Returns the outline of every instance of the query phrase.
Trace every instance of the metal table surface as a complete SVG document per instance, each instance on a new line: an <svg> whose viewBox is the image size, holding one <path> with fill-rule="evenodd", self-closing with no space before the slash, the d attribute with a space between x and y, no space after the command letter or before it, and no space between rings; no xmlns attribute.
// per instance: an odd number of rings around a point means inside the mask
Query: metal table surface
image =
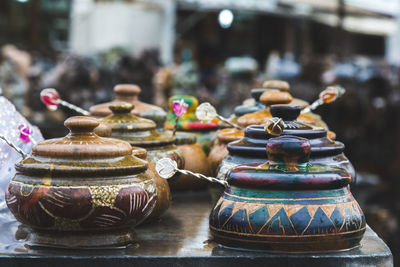
<svg viewBox="0 0 400 267"><path fill-rule="evenodd" d="M19 225L5 208L0 215L0 266L55 266L59 267L65 266L161 266L243 266L247 264L253 266L265 266L275 264L279 266L384 266L393 266L392 254L386 244L368 227L360 248L348 251L311 254L285 254L251 251L235 250L219 246L210 240L208 228L208 217L213 204L207 192L176 193L173 197L173 202L168 212L158 221L137 227L136 232L138 236L137 244L133 244L125 248L113 249L86 249L76 250L41 248L30 247L22 240L15 240L15 233Z"/></svg>

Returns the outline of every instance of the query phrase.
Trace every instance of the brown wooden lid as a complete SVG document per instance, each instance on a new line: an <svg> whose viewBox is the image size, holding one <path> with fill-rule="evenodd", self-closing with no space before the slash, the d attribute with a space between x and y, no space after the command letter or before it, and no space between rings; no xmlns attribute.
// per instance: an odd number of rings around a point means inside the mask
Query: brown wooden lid
<svg viewBox="0 0 400 267"><path fill-rule="evenodd" d="M283 91L289 91L290 87L288 82L279 80L269 80L264 82L262 87L266 89L277 89Z"/></svg>
<svg viewBox="0 0 400 267"><path fill-rule="evenodd" d="M129 103L119 102L111 105L110 108L112 110L113 114L103 119L102 122L111 126L112 130L112 137L120 139L129 142L132 146L149 147L172 144L175 142L175 138L164 133L159 133L156 129L156 124L151 120L140 118L132 114L131 111L134 106Z"/></svg>
<svg viewBox="0 0 400 267"><path fill-rule="evenodd" d="M227 129L222 129L218 132L217 136L218 140L224 143L227 143L238 140L244 137L244 132L245 131L234 128L225 128Z"/></svg>
<svg viewBox="0 0 400 267"><path fill-rule="evenodd" d="M271 90L264 92L260 97L260 102L267 106L277 104L286 104L290 103L293 99L293 98L290 93L286 92L278 91L269 91Z"/></svg>
<svg viewBox="0 0 400 267"><path fill-rule="evenodd" d="M139 116L142 112L153 111L158 111L164 113L163 109L157 106L145 103L139 101L138 97L142 89L138 85L132 84L119 84L114 87L115 99L113 101L93 106L89 109L91 115L97 117L105 117L112 114L112 112L109 108L109 106L115 103L121 102L125 102L133 104L135 108L132 113Z"/></svg>
<svg viewBox="0 0 400 267"><path fill-rule="evenodd" d="M22 161L16 165L18 171L44 172L48 171L74 174L79 173L84 173L97 174L100 172L104 174L111 174L122 173L127 174L132 173L141 172L147 169L147 163L140 159L132 156L132 148L129 143L119 140L100 137L93 132L96 127L100 124L98 120L91 117L78 116L67 119L64 124L70 131L68 135L62 138L46 140L40 143L32 148L32 156Z"/></svg>

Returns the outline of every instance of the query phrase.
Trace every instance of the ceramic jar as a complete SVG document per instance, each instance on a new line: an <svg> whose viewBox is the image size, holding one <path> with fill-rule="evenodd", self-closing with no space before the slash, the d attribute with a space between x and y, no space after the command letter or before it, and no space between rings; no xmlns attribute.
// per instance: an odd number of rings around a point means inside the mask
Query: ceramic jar
<svg viewBox="0 0 400 267"><path fill-rule="evenodd" d="M243 104L234 108L234 116L239 117L246 114L256 112L264 109L265 107L260 101L260 96L268 89L260 88L256 88L251 90L252 102L251 104Z"/></svg>
<svg viewBox="0 0 400 267"><path fill-rule="evenodd" d="M150 215L157 202L157 190L154 182L146 171L148 167L147 162L132 155L132 149L129 143L113 139L99 137L92 131L100 124L96 119L88 117L71 117L65 121L65 126L70 129L70 133L64 138L46 140L33 147L32 154L15 165L17 172L15 176L11 181L6 192L6 202L8 207L17 220L31 228L27 240L35 244L50 246L77 247L120 246L134 241L135 235L132 227L144 220Z"/></svg>
<svg viewBox="0 0 400 267"><path fill-rule="evenodd" d="M223 160L229 153L227 147L228 143L239 140L244 137L244 131L234 128L225 128L227 129L222 129L218 131L217 135L217 139L213 146L213 147L208 156L208 159L213 176L217 176L217 171L219 166Z"/></svg>
<svg viewBox="0 0 400 267"><path fill-rule="evenodd" d="M182 153L185 162L184 169L197 173L200 173L207 176L211 175L209 163L207 157L200 144L197 143L196 135L190 133L182 132L176 132L176 143L178 150ZM200 179L187 175L180 174L178 179L173 179L168 182L172 191L193 190L201 190L206 188L209 183L205 180Z"/></svg>
<svg viewBox="0 0 400 267"><path fill-rule="evenodd" d="M236 167L228 173L228 186L212 211L210 217L210 229L214 241L226 246L250 249L295 252L304 252L340 250L358 247L366 228L365 216L350 191L349 184L352 180L351 176L345 169L324 165L318 165L310 164L309 157L312 152L312 146L306 138L290 136L269 139L266 146L269 161Z"/></svg>
<svg viewBox="0 0 400 267"><path fill-rule="evenodd" d="M115 98L116 99L110 102L96 105L91 107L89 111L91 115L98 118L102 118L112 114L111 110L109 109L109 105L118 102L125 102L133 104L136 108L131 112L134 114L141 117L153 120L157 123L157 128L163 128L163 122L166 116L166 112L161 108L157 106L141 102L138 97L142 89L138 86L133 84L119 84L114 87Z"/></svg>
<svg viewBox="0 0 400 267"><path fill-rule="evenodd" d="M283 119L283 130L282 135L290 135L307 138L311 144L311 148L310 163L315 164L321 164L340 167L346 169L351 176L354 182L356 177L354 168L343 152L345 147L343 143L331 140L327 135L327 130L323 128L305 124L297 120L301 110L301 106L278 105L274 105L269 108L273 117L277 117ZM274 136L266 133L263 126L247 126L243 139L229 143L227 147L229 153L220 164L217 177L221 179L226 179L226 175L229 169L241 164L249 164L266 161L267 156L265 147L268 140Z"/></svg>
<svg viewBox="0 0 400 267"><path fill-rule="evenodd" d="M115 138L126 141L133 146L144 148L147 150L147 155L149 163L149 169L154 175L154 182L156 183L158 192L159 200L151 217L159 217L167 210L170 204L170 189L166 180L158 176L155 171L155 164L159 159L167 157L177 161L179 169L184 167L184 157L175 145L175 138L170 133L161 133L156 130L156 124L150 120L138 117L132 114L133 105L128 103L118 102L109 106L113 113L102 120L102 122L110 126L112 130L112 137Z"/></svg>
<svg viewBox="0 0 400 267"><path fill-rule="evenodd" d="M197 141L201 146L207 156L211 149L212 143L215 138L218 125L218 121L212 121L208 123L204 123L198 120L195 114L195 112L198 106L198 101L196 97L190 96L174 96L169 98L168 104L169 108L167 116L167 120L165 124L165 128L169 130L173 130L175 126L176 115L173 110L172 103L179 100L183 99L186 104L188 104L187 112L183 116L179 118L177 127L177 131L188 132L196 135Z"/></svg>

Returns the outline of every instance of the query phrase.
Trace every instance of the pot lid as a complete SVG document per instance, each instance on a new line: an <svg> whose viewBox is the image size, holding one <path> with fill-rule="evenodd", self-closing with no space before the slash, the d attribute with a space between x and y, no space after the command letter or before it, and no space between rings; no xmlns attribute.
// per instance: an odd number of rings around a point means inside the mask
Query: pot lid
<svg viewBox="0 0 400 267"><path fill-rule="evenodd" d="M211 122L205 123L197 119L195 112L198 106L198 99L192 96L183 95L181 96L174 96L169 98L168 105L169 107L167 116L167 120L165 124L165 128L169 129L173 129L176 121L176 116L174 112L172 103L179 100L183 99L188 106L187 110L185 114L179 118L177 126L177 130L186 131L205 131L214 130L218 128L218 120L212 120Z"/></svg>
<svg viewBox="0 0 400 267"><path fill-rule="evenodd" d="M298 106L282 105L274 105L269 108L273 117L277 117L283 119L284 128L281 135L292 135L309 139L311 144L311 157L316 157L334 155L342 153L344 149L344 144L338 141L334 141L327 137L327 132L323 127L318 127L303 123L297 119L302 108ZM265 147L269 138L275 137L265 131L265 126L261 125L256 126L250 126L245 129L245 137L238 141L228 144L228 149L231 154L251 155L255 157L266 157Z"/></svg>
<svg viewBox="0 0 400 267"><path fill-rule="evenodd" d="M115 99L113 101L93 106L89 109L91 115L97 117L105 117L112 114L112 112L109 108L110 105L117 102L125 102L133 104L136 108L131 112L136 115L141 115L142 112L153 111L159 111L161 114L155 114L160 116L165 115L165 111L163 111L160 107L139 101L138 97L141 92L141 88L139 86L132 84L119 84L114 87Z"/></svg>
<svg viewBox="0 0 400 267"><path fill-rule="evenodd" d="M307 139L293 136L283 136L269 139L266 146L266 151L268 155L268 161L265 163L260 163L249 165L243 165L233 168L228 174L228 183L232 186L262 189L283 190L299 190L336 189L346 187L351 181L351 176L345 169L323 165L310 165L309 160L311 149L311 144Z"/></svg>
<svg viewBox="0 0 400 267"><path fill-rule="evenodd" d="M156 129L156 124L151 120L140 118L132 114L131 111L134 107L132 104L123 102L116 102L109 106L113 113L102 120L102 122L111 126L112 132L111 136L128 142L133 146L146 147L162 146L172 144L175 142L175 138L165 133L159 133Z"/></svg>
<svg viewBox="0 0 400 267"><path fill-rule="evenodd" d="M89 117L78 116L67 119L63 124L71 131L68 135L62 138L46 140L38 144L32 148L32 155L24 160L16 164L16 169L23 172L40 173L46 172L59 173L74 175L85 173L85 175L104 174L127 174L141 172L147 170L147 163L139 158L132 156L132 149L129 143L109 138L104 138L100 137L94 133L94 129L100 124L97 119Z"/></svg>

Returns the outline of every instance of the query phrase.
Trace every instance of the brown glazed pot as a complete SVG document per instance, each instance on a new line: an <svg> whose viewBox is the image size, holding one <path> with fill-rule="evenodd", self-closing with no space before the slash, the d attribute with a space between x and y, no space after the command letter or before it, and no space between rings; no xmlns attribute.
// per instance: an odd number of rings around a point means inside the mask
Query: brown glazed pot
<svg viewBox="0 0 400 267"><path fill-rule="evenodd" d="M115 99L113 101L93 106L89 109L91 116L99 118L103 118L112 114L112 112L109 108L110 104L118 102L125 102L133 104L136 108L131 112L135 115L149 119L154 120L157 124L157 128L163 128L163 122L166 117L166 112L161 108L157 106L141 102L138 97L141 92L141 88L139 86L132 84L119 84L114 87Z"/></svg>
<svg viewBox="0 0 400 267"><path fill-rule="evenodd" d="M180 132L176 132L176 144L179 150L182 154L185 160L184 170L185 169L196 173L200 173L207 176L211 175L209 163L207 157L200 144L196 142L197 138L195 134ZM175 191L192 190L201 190L206 188L208 184L206 180L195 178L191 176L187 175L180 174L178 178L170 180L169 183L171 190Z"/></svg>
<svg viewBox="0 0 400 267"><path fill-rule="evenodd" d="M64 138L46 140L33 147L31 155L15 165L17 173L10 183L6 192L6 204L18 221L32 228L26 240L36 244L48 246L76 247L122 246L131 242L135 239L133 227L149 216L157 202L157 193L155 184L146 170L148 166L147 162L132 155L132 148L129 143L113 139L99 137L92 131L100 124L96 119L88 117L71 117L65 121L65 126L70 129L70 133Z"/></svg>
<svg viewBox="0 0 400 267"><path fill-rule="evenodd" d="M223 160L229 153L227 147L228 143L239 140L244 137L244 131L234 128L227 128L220 130L217 134L217 140L214 145L209 155L208 154L208 159L210 166L211 171L213 176L217 176L217 170L219 166Z"/></svg>
<svg viewBox="0 0 400 267"><path fill-rule="evenodd" d="M108 124L112 129L112 137L115 138L126 141L133 146L144 148L147 150L147 155L149 163L149 170L152 171L152 176L157 186L158 198L159 200L150 218L156 218L162 215L169 207L171 199L169 186L167 181L159 176L155 171L154 166L159 159L167 157L177 161L179 169L184 167L184 158L183 156L175 145L175 138L170 135L165 133L161 133L156 130L156 124L151 120L140 118L132 114L133 105L128 103L118 102L110 105L110 108L113 112L113 114L103 119L102 123Z"/></svg>

